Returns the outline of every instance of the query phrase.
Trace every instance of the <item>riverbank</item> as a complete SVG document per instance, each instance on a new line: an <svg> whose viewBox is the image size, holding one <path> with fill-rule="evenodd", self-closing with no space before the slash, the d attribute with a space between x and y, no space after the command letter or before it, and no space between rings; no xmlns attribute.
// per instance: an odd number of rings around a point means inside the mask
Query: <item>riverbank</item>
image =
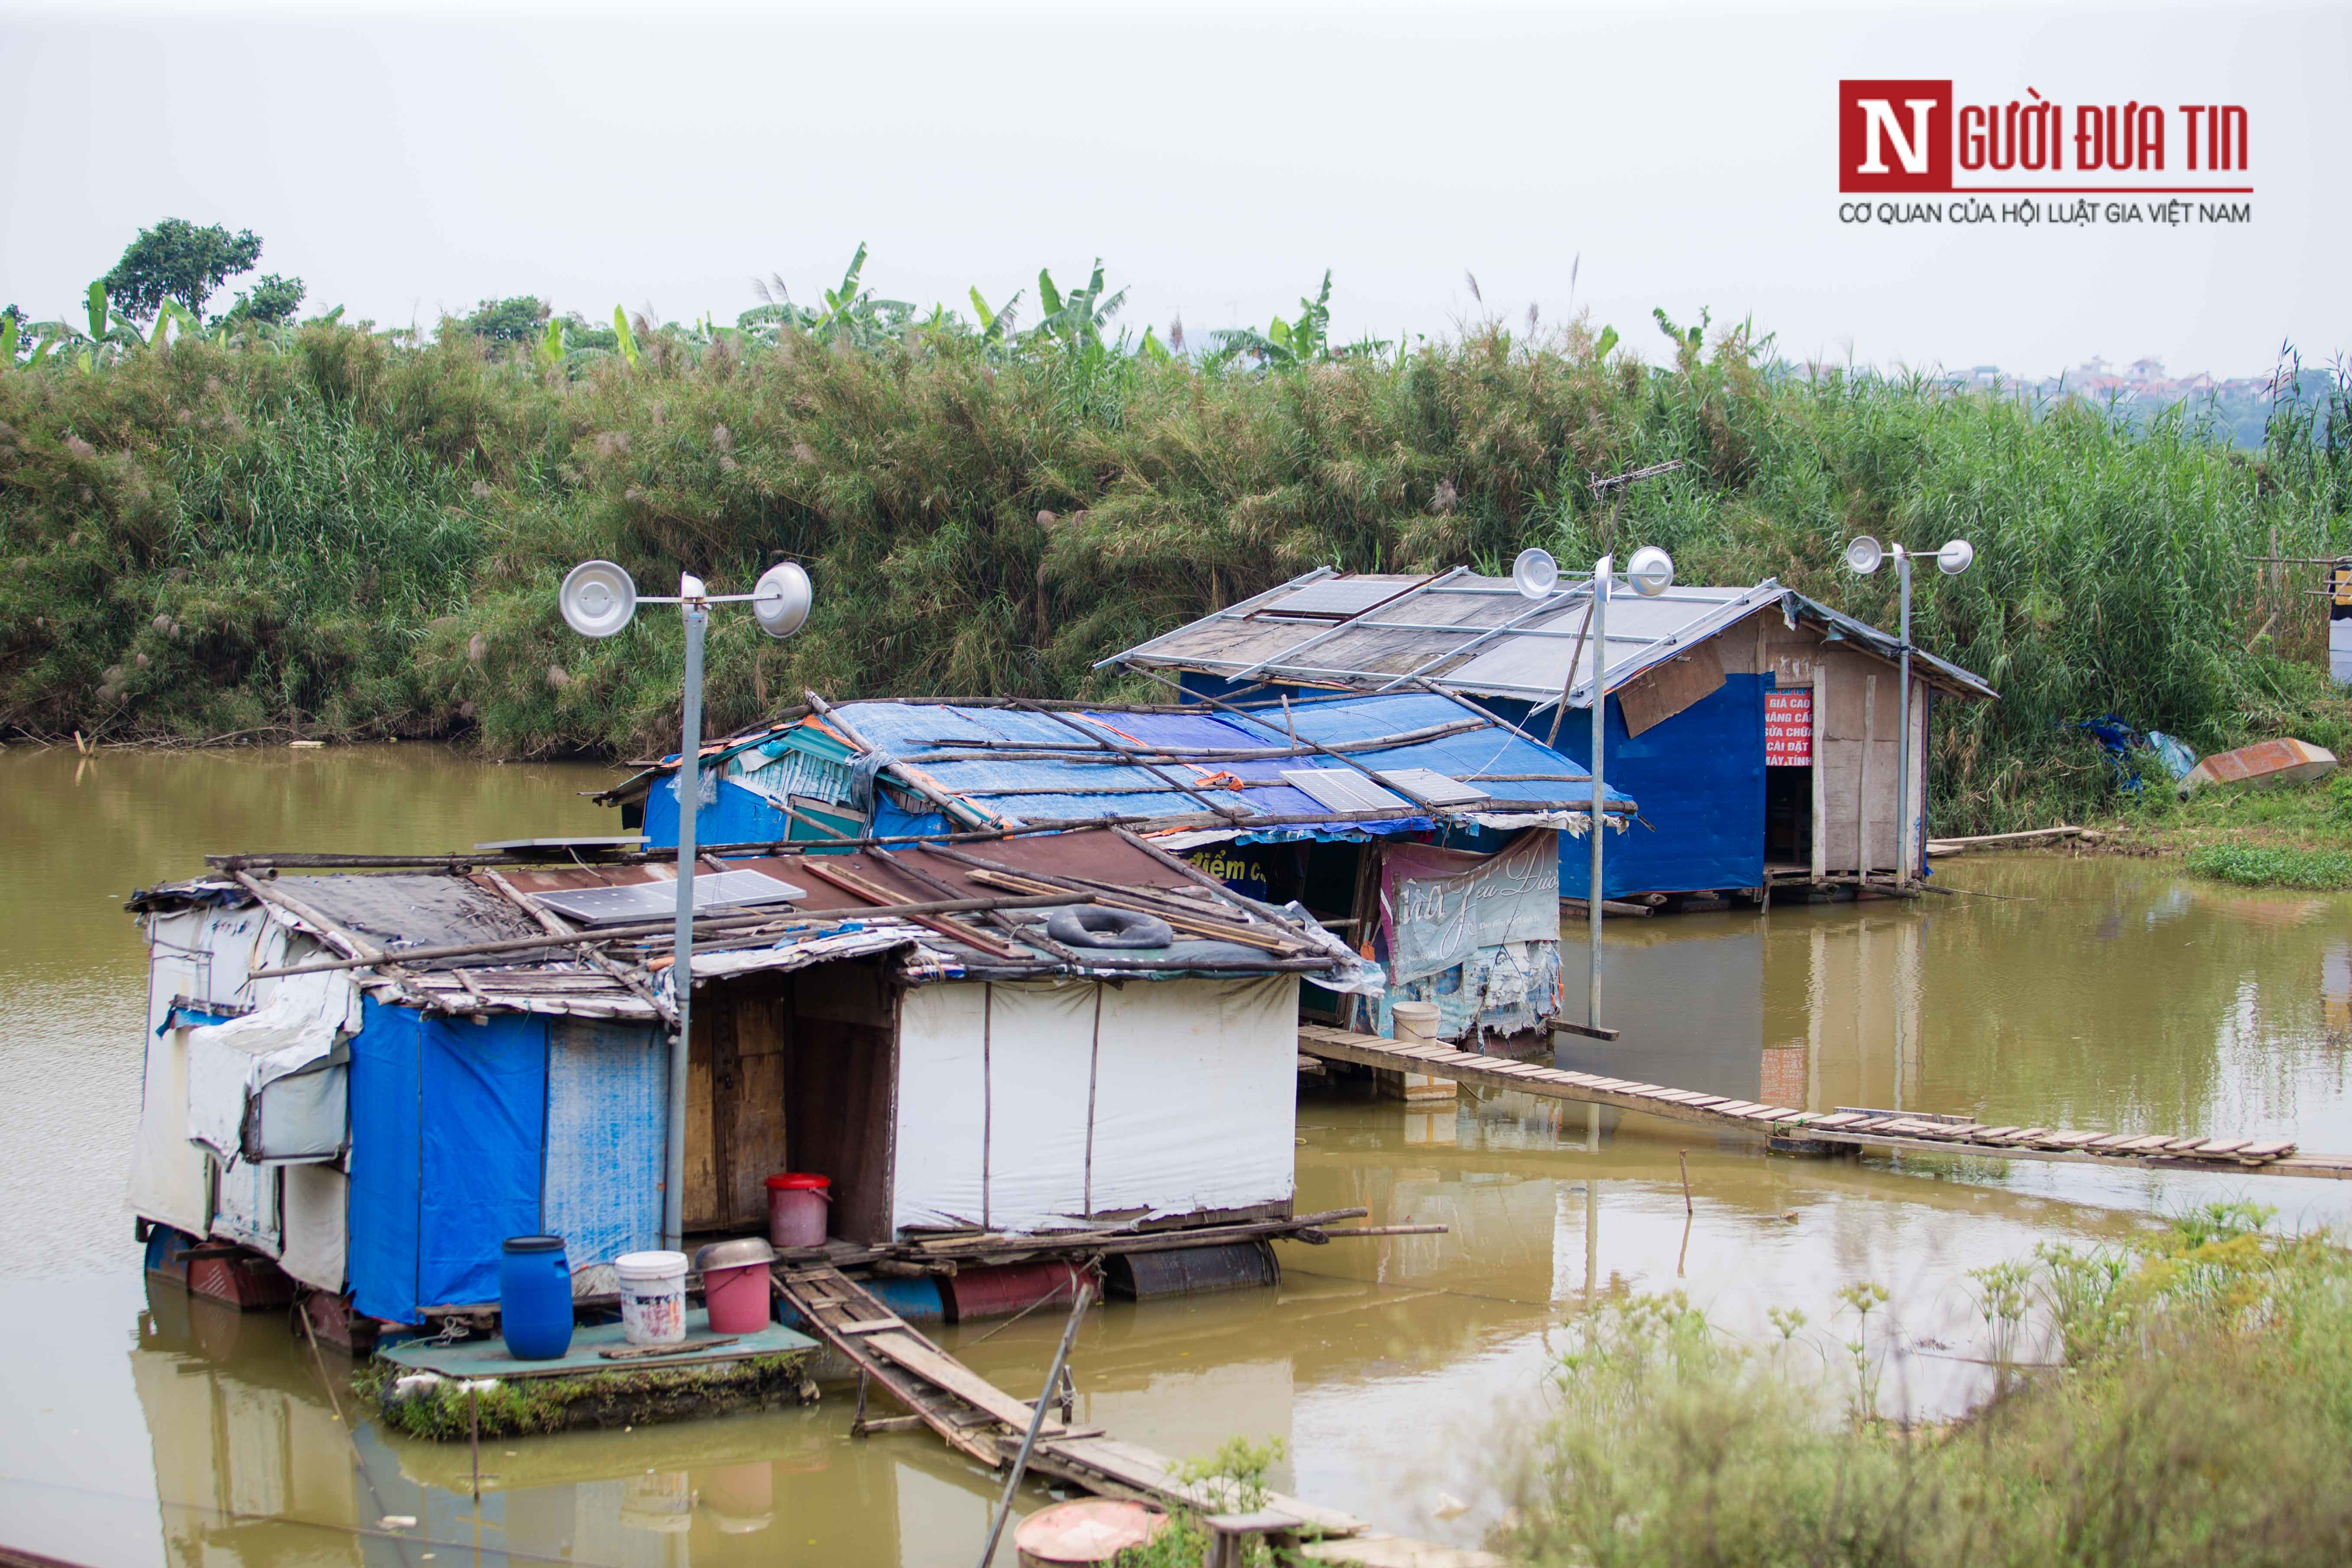
<svg viewBox="0 0 2352 1568"><path fill-rule="evenodd" d="M2152 784L2106 826L2119 845L2146 847L2179 858L2193 875L2242 886L2332 891L2352 889L2352 772L2340 771L2328 779L2305 785L2264 790L2232 785L2207 786L2182 802L2168 788Z"/></svg>
<svg viewBox="0 0 2352 1568"><path fill-rule="evenodd" d="M94 369L0 374L0 734L202 742L454 738L493 758L635 757L674 736L680 650L654 616L603 644L570 635L555 613L553 586L578 559L614 558L654 593L684 568L739 591L780 555L805 561L818 586L812 619L791 643L769 644L745 616L712 627L705 731L746 725L812 686L832 695L1114 695L1094 660L1320 564L1363 570L1500 569L1530 543L1580 563L1613 539L1668 547L1685 583L1782 582L1878 626L1895 622L1892 573L1859 579L1840 563L1853 533L1971 539L1978 564L1917 595L1917 641L1995 681L2004 700L1938 710L1933 744L1937 830L1997 832L2104 809L2111 772L2073 720L2112 709L2212 752L2284 729L2340 750L2352 734L2326 691L2323 613L2302 579L2249 560L2336 552L2352 482L2352 390L2278 405L2269 447L2251 454L2185 407L2137 422L2075 402L2039 406L1953 392L1935 381L1800 371L1749 329L1648 338L1652 360L1591 322L1530 336L1490 324L1405 352L1318 352L1277 366L1128 353L1097 335L999 342L945 321L867 341L779 329L641 328L642 354L558 366L450 332L424 348L336 323L226 343L189 337ZM1589 479L1673 458L1684 468L1602 506Z"/></svg>

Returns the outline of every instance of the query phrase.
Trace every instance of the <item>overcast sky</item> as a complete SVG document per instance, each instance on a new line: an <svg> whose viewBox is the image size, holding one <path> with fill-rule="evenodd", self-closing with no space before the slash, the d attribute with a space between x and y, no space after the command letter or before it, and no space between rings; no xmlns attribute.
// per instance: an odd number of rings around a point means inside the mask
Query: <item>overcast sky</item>
<svg viewBox="0 0 2352 1568"><path fill-rule="evenodd" d="M2288 338L2313 362L2352 349L2352 216L2340 119L2352 84L2352 7L1562 5L808 6L397 8L320 4L148 11L84 0L73 6L0 5L1 294L39 318L65 313L140 227L167 215L260 233L266 270L300 275L311 299L392 327L525 291L601 318L618 302L680 320L757 304L750 279L779 273L803 300L833 283L861 239L881 294L962 306L968 286L1033 307L1041 264L1067 287L1100 255L1135 326L1260 324L1333 270L1339 335L1444 334L1477 314L1558 321L1584 307L1656 359L1653 306L1678 319L1752 317L1790 355L2052 373L2095 354L2230 375L2263 373ZM2230 228L1853 228L1837 221L1835 84L1856 76L1953 78L1961 101L2005 102L2031 87L2061 102L2245 103L2251 113L2252 222Z"/></svg>

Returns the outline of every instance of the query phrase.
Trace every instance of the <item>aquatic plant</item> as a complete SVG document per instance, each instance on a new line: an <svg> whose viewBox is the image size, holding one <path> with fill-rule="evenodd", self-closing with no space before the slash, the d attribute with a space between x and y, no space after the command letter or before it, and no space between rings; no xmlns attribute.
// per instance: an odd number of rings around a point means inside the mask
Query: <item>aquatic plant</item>
<svg viewBox="0 0 2352 1568"><path fill-rule="evenodd" d="M2196 875L2250 887L2271 887L2325 891L2352 889L2352 851L2304 848L2289 846L2219 843L2201 846L2189 852L2186 868Z"/></svg>
<svg viewBox="0 0 2352 1568"><path fill-rule="evenodd" d="M389 1426L414 1436L441 1441L467 1441L478 1418L481 1436L541 1435L577 1427L614 1427L700 1416L754 1406L812 1403L817 1394L805 1372L813 1353L803 1351L686 1367L615 1369L578 1374L496 1380L469 1394L464 1380L442 1379L404 1394L394 1387L408 1370L379 1358L363 1363L352 1373L353 1389L376 1405Z"/></svg>
<svg viewBox="0 0 2352 1568"><path fill-rule="evenodd" d="M97 371L0 370L0 729L205 739L242 731L464 737L498 754L641 753L674 724L678 641L657 616L594 647L563 630L551 588L578 558L610 556L653 590L682 568L738 589L781 555L806 561L820 588L808 628L776 647L741 617L712 628L709 724L745 723L796 690L1113 696L1135 686L1091 666L1107 653L1317 565L1400 571L1501 562L1535 542L1576 563L1601 546L1612 514L1590 500L1591 475L1675 457L1685 468L1626 498L1616 537L1666 544L1689 582L1780 579L1881 625L1894 619L1890 584L1845 574L1837 554L1850 534L1977 542L1977 570L1920 593L1918 640L1991 678L2004 702L1937 705L1933 761L1939 826L1990 832L2095 813L2114 786L2096 746L2059 722L2112 710L2208 750L2288 729L2326 746L2352 738L2352 716L2325 681L2318 603L2245 556L2326 554L2352 546L2352 451L2338 412L2286 402L2272 449L2245 453L2183 411L2131 426L2077 405L2033 407L1862 373L1790 371L1754 329L1674 330L1654 366L1580 320L1541 333L1477 324L1458 340L1371 353L1333 349L1320 296L1256 353L1192 359L1112 331L1110 289L1040 290L1046 315L1025 332L874 297L858 258L817 309L780 296L735 324L572 321L492 353L463 331L429 342L331 321L107 349Z"/></svg>
<svg viewBox="0 0 2352 1568"><path fill-rule="evenodd" d="M2325 1237L2270 1232L2266 1210L2217 1204L2182 1215L2163 1233L2134 1246L2082 1251L2045 1246L2033 1259L1978 1277L1994 1333L2032 1311L2065 1358L2059 1373L2030 1363L2005 1366L1993 1400L1952 1424L1839 1420L1818 1360L1789 1339L1755 1350L1735 1343L1681 1302L1635 1300L1596 1311L1583 1348L1561 1361L1557 1413L1525 1464L1517 1512L1494 1543L1517 1562L1601 1565L1779 1563L2325 1563L2342 1561L2352 1539L2352 1258Z"/></svg>

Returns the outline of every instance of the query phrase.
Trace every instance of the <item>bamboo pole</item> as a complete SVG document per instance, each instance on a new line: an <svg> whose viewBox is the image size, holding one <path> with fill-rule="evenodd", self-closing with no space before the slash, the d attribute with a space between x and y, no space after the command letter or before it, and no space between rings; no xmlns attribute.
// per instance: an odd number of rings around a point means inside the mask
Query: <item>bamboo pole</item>
<svg viewBox="0 0 2352 1568"><path fill-rule="evenodd" d="M251 972L250 978L265 978L361 967L386 962L412 963L446 958L541 951L573 945L582 940L607 942L663 935L671 931L669 921L608 927L570 939L535 937L407 949L388 956L383 953ZM925 914L1062 907L1078 900L1076 894L1052 898L954 900L845 910L787 911L787 916L818 922ZM696 929L718 931L782 923L783 915L771 913L698 920Z"/></svg>

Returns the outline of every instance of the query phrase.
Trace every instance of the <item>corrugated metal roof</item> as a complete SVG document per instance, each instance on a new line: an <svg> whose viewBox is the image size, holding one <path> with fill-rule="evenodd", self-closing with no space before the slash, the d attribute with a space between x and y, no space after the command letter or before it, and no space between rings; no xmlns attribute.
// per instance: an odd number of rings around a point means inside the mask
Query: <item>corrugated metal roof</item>
<svg viewBox="0 0 2352 1568"><path fill-rule="evenodd" d="M1103 661L1193 669L1237 679L1384 688L1423 679L1453 690L1550 703L1568 689L1570 706L1590 707L1597 650L1590 635L1591 582L1568 578L1543 601L1528 601L1507 579L1479 576L1463 569L1425 579L1381 574L1342 577L1320 570ZM1751 587L1678 586L1652 600L1620 587L1608 600L1605 669L1611 689L1767 607L1811 620L1891 660L1901 654L1899 639L1768 579ZM1960 694L1993 698L1999 695L1982 678L1914 647L1913 658L1923 679ZM1343 620L1286 613L1286 605L1307 595L1316 604L1347 602L1347 584L1360 583L1382 602Z"/></svg>

